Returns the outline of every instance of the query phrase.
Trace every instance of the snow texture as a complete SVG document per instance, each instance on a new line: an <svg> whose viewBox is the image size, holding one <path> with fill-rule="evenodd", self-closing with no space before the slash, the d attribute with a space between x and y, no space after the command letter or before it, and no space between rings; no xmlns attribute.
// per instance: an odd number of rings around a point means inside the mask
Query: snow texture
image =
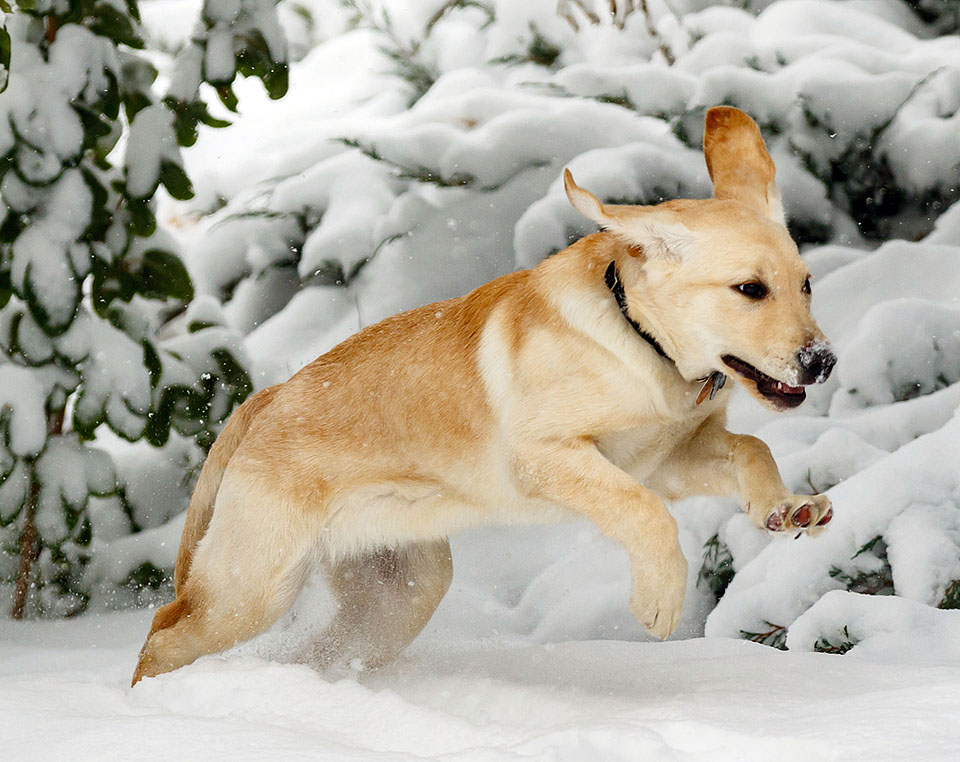
<svg viewBox="0 0 960 762"><path fill-rule="evenodd" d="M698 639L662 644L591 641L540 645L497 638L473 639L457 625L457 606L476 606L454 590L420 640L401 662L381 672L328 682L303 665L279 664L251 654L209 658L177 672L128 688L129 672L150 617L143 611L42 623L0 623L0 727L10 759L63 760L308 760L508 762L514 760L697 760L753 762L775 758L795 762L817 759L872 760L949 760L960 746L960 728L952 720L960 709L960 667L953 647L960 635L957 613L934 620L921 604L895 599L865 599L862 611L849 600L827 596L809 615L795 651L785 653L743 641ZM848 657L805 652L832 624L828 605L836 603L846 612L856 609L859 643ZM896 621L912 636L908 643L879 628Z"/></svg>
<svg viewBox="0 0 960 762"><path fill-rule="evenodd" d="M180 152L173 126L174 114L163 104L154 104L143 109L137 113L130 128L125 159L125 166L127 174L127 187L131 195L136 198L149 198L158 186L165 161L180 167L181 163Z"/></svg>

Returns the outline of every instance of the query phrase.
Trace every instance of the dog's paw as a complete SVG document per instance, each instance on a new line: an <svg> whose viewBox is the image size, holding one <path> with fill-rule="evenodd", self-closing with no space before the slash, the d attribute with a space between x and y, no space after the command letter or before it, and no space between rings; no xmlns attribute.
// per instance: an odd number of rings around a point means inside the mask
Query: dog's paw
<svg viewBox="0 0 960 762"><path fill-rule="evenodd" d="M759 513L760 525L772 532L805 532L812 536L818 534L832 519L833 511L830 499L824 495L794 495L777 503L772 507Z"/></svg>
<svg viewBox="0 0 960 762"><path fill-rule="evenodd" d="M678 544L672 553L657 566L645 565L635 565L633 572L633 589L630 603L632 612L639 622L652 634L663 640L675 631L680 618L685 593L687 574L687 564Z"/></svg>

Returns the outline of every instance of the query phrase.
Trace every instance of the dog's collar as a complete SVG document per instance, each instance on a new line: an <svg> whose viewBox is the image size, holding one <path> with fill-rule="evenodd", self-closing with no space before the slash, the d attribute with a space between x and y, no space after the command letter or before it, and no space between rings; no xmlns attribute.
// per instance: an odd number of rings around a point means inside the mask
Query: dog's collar
<svg viewBox="0 0 960 762"><path fill-rule="evenodd" d="M612 293L620 311L626 320L639 336L645 340L660 356L675 365L674 361L669 356L656 338L642 328L628 313L625 293L615 261L611 261L604 274L604 280L607 287Z"/></svg>
<svg viewBox="0 0 960 762"><path fill-rule="evenodd" d="M615 261L611 261L604 274L604 282L612 294L622 315L638 335L642 338L656 351L659 356L677 367L675 361L669 356L660 343L654 336L642 328L628 313L625 293ZM703 383L697 397L697 405L701 404L708 396L711 401L726 383L726 375L719 371L714 371L705 377L697 380Z"/></svg>

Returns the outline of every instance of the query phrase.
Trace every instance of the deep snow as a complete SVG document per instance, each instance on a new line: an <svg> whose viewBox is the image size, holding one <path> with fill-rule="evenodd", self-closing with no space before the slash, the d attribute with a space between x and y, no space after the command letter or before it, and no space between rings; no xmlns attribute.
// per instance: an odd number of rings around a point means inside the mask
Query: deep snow
<svg viewBox="0 0 960 762"><path fill-rule="evenodd" d="M266 661L250 653L208 658L177 672L128 687L130 672L151 612L139 611L85 617L79 621L0 623L0 728L4 760L82 760L371 760L624 760L956 760L960 751L960 655L928 661L924 644L895 640L862 656L780 651L740 640L702 639L663 643L573 641L551 645L493 635L483 611L490 601L476 601L462 589L454 589L427 630L399 663L378 673L327 682L307 667Z"/></svg>

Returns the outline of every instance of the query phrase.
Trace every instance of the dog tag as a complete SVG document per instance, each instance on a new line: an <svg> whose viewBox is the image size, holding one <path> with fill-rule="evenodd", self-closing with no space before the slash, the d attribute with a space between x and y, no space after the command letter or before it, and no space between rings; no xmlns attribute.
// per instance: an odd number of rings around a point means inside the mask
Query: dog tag
<svg viewBox="0 0 960 762"><path fill-rule="evenodd" d="M722 389L726 382L726 375L718 371L713 371L705 380L698 394L696 402L697 405L701 404L708 396L710 400L713 400L717 393Z"/></svg>

